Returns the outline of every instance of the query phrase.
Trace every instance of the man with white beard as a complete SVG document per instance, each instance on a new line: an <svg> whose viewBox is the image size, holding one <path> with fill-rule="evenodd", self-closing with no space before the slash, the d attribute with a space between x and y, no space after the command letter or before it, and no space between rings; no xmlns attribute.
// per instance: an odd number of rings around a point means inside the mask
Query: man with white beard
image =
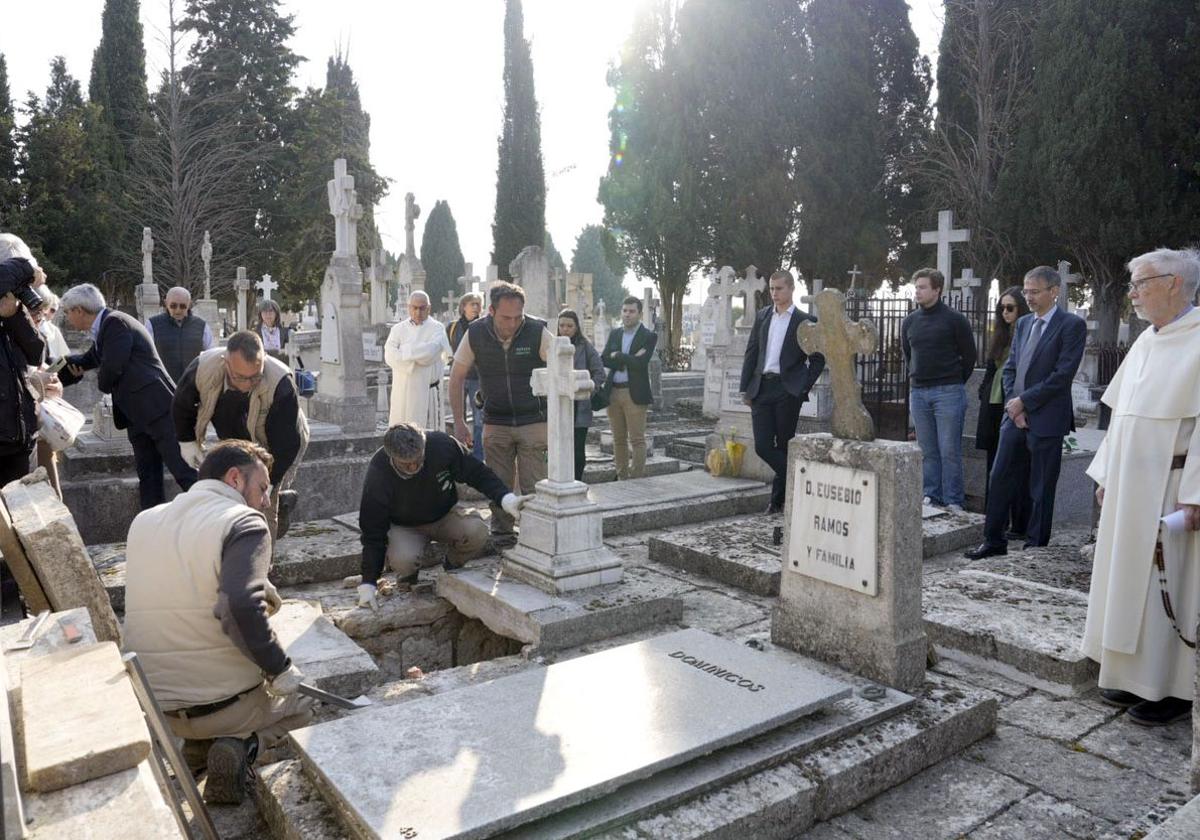
<svg viewBox="0 0 1200 840"><path fill-rule="evenodd" d="M392 327L384 348L385 360L394 373L390 404L389 427L401 423L411 423L423 429L443 430L443 423L440 387L447 359L451 351L444 326L430 315L431 309L430 299L424 291L415 291L409 296L408 309L409 317Z"/></svg>
<svg viewBox="0 0 1200 840"><path fill-rule="evenodd" d="M1130 721L1147 726L1163 725L1191 714L1195 670L1197 617L1200 612L1200 329L1200 312L1193 305L1200 282L1200 252L1160 249L1130 260L1129 297L1138 316L1153 325L1135 341L1102 398L1113 412L1107 435L1087 471L1099 486L1096 493L1101 509L1082 652L1100 663L1099 685L1102 698L1112 705L1127 708ZM1159 521L1173 513L1175 526Z"/></svg>

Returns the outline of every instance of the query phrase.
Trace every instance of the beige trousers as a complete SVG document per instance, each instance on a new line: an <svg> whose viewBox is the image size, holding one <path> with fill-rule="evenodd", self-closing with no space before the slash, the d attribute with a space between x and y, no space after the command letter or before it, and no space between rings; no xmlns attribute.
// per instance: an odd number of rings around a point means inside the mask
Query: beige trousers
<svg viewBox="0 0 1200 840"><path fill-rule="evenodd" d="M277 698L268 694L262 685L246 694L232 704L213 713L194 718L175 717L172 713L165 717L174 734L188 740L201 740L225 737L246 738L253 734L258 734L261 749L271 749L289 730L306 726L312 719L312 699L296 694Z"/></svg>
<svg viewBox="0 0 1200 840"><path fill-rule="evenodd" d="M393 525L389 531L386 559L389 567L402 579L434 563L425 554L425 549L430 540L436 541L445 547L449 564L456 567L460 567L483 551L488 537L488 528L477 510L456 505L446 516L434 523L416 526Z"/></svg>
<svg viewBox="0 0 1200 840"><path fill-rule="evenodd" d="M632 399L629 388L612 387L607 414L613 437L613 453L619 480L644 477L647 452L645 431L648 406L636 404ZM630 465L630 449L632 449L632 469Z"/></svg>
<svg viewBox="0 0 1200 840"><path fill-rule="evenodd" d="M516 493L518 486L521 495L533 494L537 482L547 477L547 423L536 423L522 426L507 426L484 424L484 450L486 463L506 485ZM514 522L498 505L492 504L492 532L496 534L512 534Z"/></svg>

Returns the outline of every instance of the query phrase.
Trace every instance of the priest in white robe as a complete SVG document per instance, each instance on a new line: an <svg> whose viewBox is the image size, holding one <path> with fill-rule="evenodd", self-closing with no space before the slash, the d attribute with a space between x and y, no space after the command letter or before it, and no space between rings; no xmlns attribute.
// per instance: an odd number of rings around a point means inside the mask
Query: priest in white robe
<svg viewBox="0 0 1200 840"><path fill-rule="evenodd" d="M441 391L446 362L452 355L444 326L430 315L432 305L425 291L415 291L409 296L408 317L392 328L384 346L385 361L393 370L389 418L389 427L405 421L426 429L444 431Z"/></svg>
<svg viewBox="0 0 1200 840"><path fill-rule="evenodd" d="M1108 433L1087 471L1097 483L1101 510L1082 651L1100 664L1099 686L1105 702L1127 708L1129 721L1148 726L1163 725L1190 715L1194 689L1197 623L1200 612L1200 311L1192 305L1200 282L1200 252L1161 249L1130 260L1130 298L1138 316L1152 325L1135 341L1102 398L1112 411ZM1175 512L1182 521L1176 529L1165 526L1159 519ZM1156 564L1156 545L1161 541L1162 571Z"/></svg>

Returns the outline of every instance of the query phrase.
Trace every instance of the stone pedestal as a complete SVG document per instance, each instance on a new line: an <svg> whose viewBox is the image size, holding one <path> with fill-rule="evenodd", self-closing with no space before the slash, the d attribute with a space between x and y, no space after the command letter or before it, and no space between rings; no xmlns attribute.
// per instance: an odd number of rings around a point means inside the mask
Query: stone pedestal
<svg viewBox="0 0 1200 840"><path fill-rule="evenodd" d="M250 313L253 309L252 298L253 293L251 284L245 266L238 266L234 285L237 321L236 330L249 330L249 323Z"/></svg>
<svg viewBox="0 0 1200 840"><path fill-rule="evenodd" d="M375 429L375 406L367 396L361 322L362 285L361 270L354 256L334 253L321 288L322 333L321 338L321 364L317 395L311 400L310 411L314 419L340 426L343 430L353 432L369 431Z"/></svg>
<svg viewBox="0 0 1200 840"><path fill-rule="evenodd" d="M194 301L192 310L193 314L207 323L213 335L214 343L218 343L222 337L222 329L223 325L216 299L199 299Z"/></svg>
<svg viewBox="0 0 1200 840"><path fill-rule="evenodd" d="M135 297L136 312L138 320L144 323L147 319L161 313L162 309L160 294L156 283L144 283L137 285Z"/></svg>
<svg viewBox="0 0 1200 840"><path fill-rule="evenodd" d="M921 610L922 561L921 452L915 443L879 440L866 442L838 439L824 433L794 437L790 446L780 602L772 617L772 638L775 642L904 691L919 688L924 680L927 646ZM874 548L857 530L867 526L873 514L875 519ZM835 481L821 480L826 465L837 467ZM822 552L815 544L839 546L839 538L848 548ZM865 509L872 495L875 510Z"/></svg>

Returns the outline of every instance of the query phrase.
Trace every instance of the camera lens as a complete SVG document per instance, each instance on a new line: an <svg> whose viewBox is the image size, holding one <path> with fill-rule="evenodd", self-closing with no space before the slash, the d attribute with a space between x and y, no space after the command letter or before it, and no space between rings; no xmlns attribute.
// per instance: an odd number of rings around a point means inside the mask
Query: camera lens
<svg viewBox="0 0 1200 840"><path fill-rule="evenodd" d="M14 294L30 313L39 310L43 305L43 300L37 290L29 285L23 285L14 291Z"/></svg>

